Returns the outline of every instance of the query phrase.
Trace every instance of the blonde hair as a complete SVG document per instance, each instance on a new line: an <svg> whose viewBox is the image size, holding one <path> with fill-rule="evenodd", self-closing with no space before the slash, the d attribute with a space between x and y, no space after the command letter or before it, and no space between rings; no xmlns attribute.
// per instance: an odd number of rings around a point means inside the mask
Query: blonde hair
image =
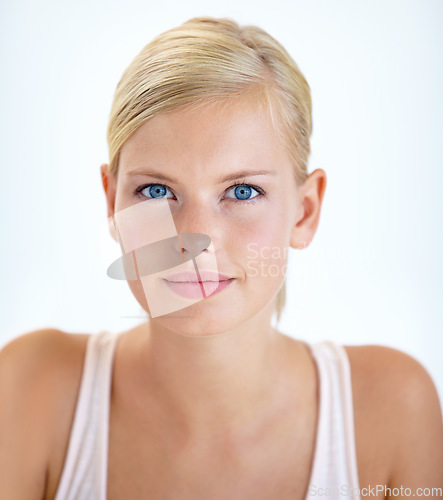
<svg viewBox="0 0 443 500"><path fill-rule="evenodd" d="M293 162L295 179L300 185L306 179L312 127L310 89L299 68L283 46L262 29L254 26L241 27L231 19L193 18L183 24L160 35L142 49L124 72L116 90L111 110L108 129L109 171L117 177L120 150L127 139L148 120L162 113L191 105L197 105L205 102L240 97L252 92L269 113L274 127L284 143ZM275 300L277 321L279 321L285 302L285 282Z"/></svg>

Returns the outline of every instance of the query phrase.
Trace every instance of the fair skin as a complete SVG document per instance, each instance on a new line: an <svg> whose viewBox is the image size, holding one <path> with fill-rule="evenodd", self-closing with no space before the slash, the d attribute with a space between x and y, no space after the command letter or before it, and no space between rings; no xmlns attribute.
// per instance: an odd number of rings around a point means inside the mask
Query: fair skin
<svg viewBox="0 0 443 500"><path fill-rule="evenodd" d="M261 273L252 273L247 244L255 243L257 248L303 248L311 242L317 228L326 181L325 172L316 169L300 187L295 183L289 158L266 117L246 98L221 111L214 105L196 110L186 109L159 116L144 124L123 146L117 178L101 166L109 216L138 203L152 203L133 192L145 183L167 184L173 194L169 203L178 232L200 232L210 235L220 271L236 279L229 288L177 312L158 317L122 334L116 348L111 401L108 476L108 499L189 499L193 498L234 499L304 498L309 481L316 431L318 392L315 365L305 344L282 334L270 326L275 297L284 276L269 273L272 264L284 270L285 252L270 260L266 253L257 257ZM0 353L0 410L0 430L0 464L0 498L53 499L61 473L78 391L87 337L47 330L18 338ZM376 484L410 487L441 487L443 466L441 413L435 389L425 370L411 357L391 349L374 346L346 347L351 364L358 471L361 487ZM246 169L275 171L270 175L241 177L240 182L262 188L267 194L253 203L238 204L233 199L232 182L219 183L217 178ZM128 282L139 304L150 310L139 281ZM174 179L169 182L144 175L154 169Z"/></svg>
<svg viewBox="0 0 443 500"><path fill-rule="evenodd" d="M149 381L154 381L160 398L174 406L177 423L193 436L218 433L225 437L245 425L260 407L268 407L273 391L274 357L281 356L279 338L274 335L270 326L275 297L284 277L283 271L276 276L266 272L271 264L284 266L284 246L300 246L311 240L318 223L321 201L325 185L325 173L317 170L301 190L296 186L291 162L267 119L255 111L248 102L240 102L215 116L215 107L181 111L160 116L144 125L126 142L121 152L118 179L108 176L107 181L108 216L141 200L132 193L142 184L161 182L157 177L132 173L155 169L177 181L167 183L178 199L171 199L170 206L177 232L204 233L209 234L214 245L219 271L236 279L229 289L178 312L155 318L149 324L150 335L144 337L145 347L141 349L143 369L140 373L140 381L150 395L154 389ZM271 171L276 173L240 177L241 182L253 184L265 190L266 196L255 195L254 202L238 203L231 192L227 198L226 193L234 181L217 183L218 178L242 170ZM280 248L280 259L258 258L264 265L259 273L251 267L247 249L251 243L262 249ZM131 283L133 292L140 303L144 302L143 290ZM211 397L200 400L198 410L195 405L198 395L211 387ZM166 369L170 375L166 381L159 373ZM161 366L156 365L155 359L161 359ZM145 204L151 201L141 198Z"/></svg>

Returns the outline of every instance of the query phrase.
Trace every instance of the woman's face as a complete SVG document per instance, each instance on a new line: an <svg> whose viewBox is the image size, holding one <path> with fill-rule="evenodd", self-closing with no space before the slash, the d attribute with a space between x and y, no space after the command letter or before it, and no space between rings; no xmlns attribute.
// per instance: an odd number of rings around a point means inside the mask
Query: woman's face
<svg viewBox="0 0 443 500"><path fill-rule="evenodd" d="M216 293L209 294L202 300L188 302L188 306L155 317L155 321L184 335L208 335L220 333L236 327L266 308L271 308L284 279L288 251L296 224L303 212L291 162L267 115L246 98L223 106L219 104L204 105L196 109L186 108L157 116L144 124L127 141L121 150L118 176L115 182L114 214L131 208L134 214L145 214L169 206L171 224L165 219L159 224L143 222L144 215L133 217L127 233L133 235L130 251L142 242L163 240L171 235L172 219L177 233L202 233L211 237L211 245L203 250L199 258L199 269L215 269L230 280ZM164 276L173 273L170 269L150 280L155 284L155 293L165 304L173 296L187 305L186 298L178 296L180 285L165 281ZM148 313L150 309L142 279L128 282L136 298ZM191 261L187 261L188 269L194 269Z"/></svg>

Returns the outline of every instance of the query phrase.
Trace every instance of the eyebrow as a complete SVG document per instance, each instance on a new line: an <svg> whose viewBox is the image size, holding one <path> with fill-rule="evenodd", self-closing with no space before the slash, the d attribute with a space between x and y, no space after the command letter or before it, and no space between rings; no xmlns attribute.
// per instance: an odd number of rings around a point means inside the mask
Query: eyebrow
<svg viewBox="0 0 443 500"><path fill-rule="evenodd" d="M248 169L236 172L217 178L216 182L220 184L231 181L234 181L246 177L258 176L263 175L276 175L277 172L272 170L254 170ZM134 170L128 172L128 175L138 175L149 176L157 179L166 181L172 183L178 183L178 181L165 175L161 172L158 172L150 170Z"/></svg>

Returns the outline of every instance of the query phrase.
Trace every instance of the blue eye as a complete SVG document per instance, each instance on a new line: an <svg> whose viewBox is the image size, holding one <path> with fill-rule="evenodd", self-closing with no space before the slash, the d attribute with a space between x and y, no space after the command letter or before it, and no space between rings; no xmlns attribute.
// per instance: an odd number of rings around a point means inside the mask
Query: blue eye
<svg viewBox="0 0 443 500"><path fill-rule="evenodd" d="M257 195L261 194L258 190L251 186L246 184L239 184L234 186L228 190L227 194L231 192L232 191L234 191L234 195L238 201L244 201L256 198L258 196ZM252 193L253 190L257 193L256 195L251 197Z"/></svg>
<svg viewBox="0 0 443 500"><path fill-rule="evenodd" d="M169 188L162 184L147 184L149 185L142 186L136 191L142 194L146 198L150 199L151 198L157 199L164 198L171 198L166 196L165 196Z"/></svg>
<svg viewBox="0 0 443 500"><path fill-rule="evenodd" d="M240 184L240 183L232 186L226 193L226 197L231 199L235 202L255 202L259 195L263 196L265 193L261 188L246 184ZM161 184L146 184L136 189L135 191L139 197L146 199L169 199L174 197L174 195L168 186ZM229 195L233 191L234 197ZM167 196L168 190L171 195Z"/></svg>

